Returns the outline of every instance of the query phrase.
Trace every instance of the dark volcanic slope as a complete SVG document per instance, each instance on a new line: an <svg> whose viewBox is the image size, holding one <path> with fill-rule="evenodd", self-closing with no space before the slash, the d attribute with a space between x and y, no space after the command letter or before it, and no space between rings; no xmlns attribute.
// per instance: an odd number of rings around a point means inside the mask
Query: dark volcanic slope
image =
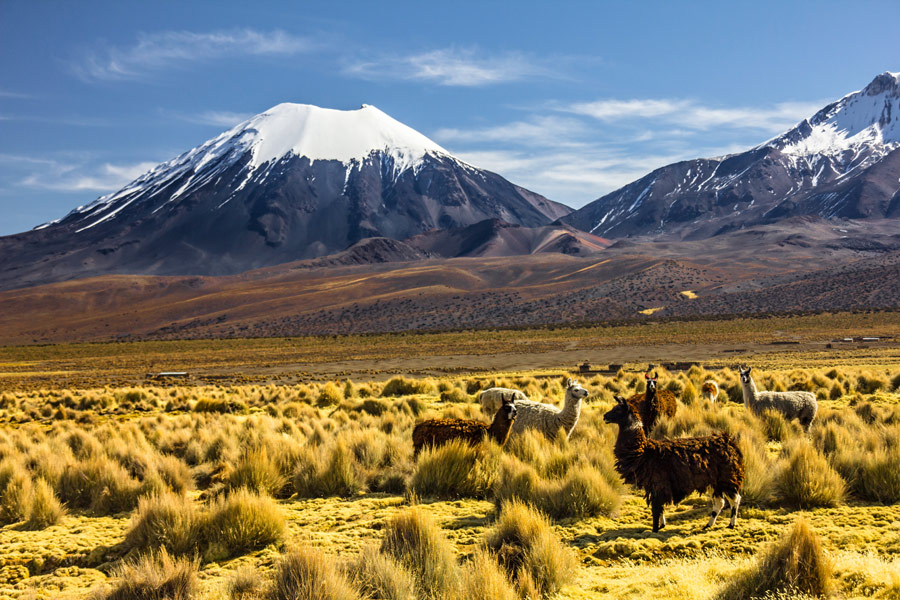
<svg viewBox="0 0 900 600"><path fill-rule="evenodd" d="M572 256L593 256L605 248L612 242L567 226L524 227L492 219L461 228L431 231L405 240L409 245L436 256L447 257L491 257L524 255L550 252L566 254Z"/></svg>
<svg viewBox="0 0 900 600"><path fill-rule="evenodd" d="M593 202L562 219L566 223L608 238L663 233L682 238L705 238L723 232L794 216L809 215L832 219L894 218L900 216L900 75L885 73L875 78L866 88L831 104L786 133L744 153L719 158L685 161L663 167L632 183Z"/></svg>
<svg viewBox="0 0 900 600"><path fill-rule="evenodd" d="M460 162L428 139L370 106L354 111L332 111L299 105L280 105L168 163L164 163L116 193L78 209L61 220L26 233L0 238L0 290L105 273L220 275L338 252L366 237L402 239L436 228L460 227L493 218L527 226L542 226L569 212L567 208L517 186L497 175Z"/></svg>

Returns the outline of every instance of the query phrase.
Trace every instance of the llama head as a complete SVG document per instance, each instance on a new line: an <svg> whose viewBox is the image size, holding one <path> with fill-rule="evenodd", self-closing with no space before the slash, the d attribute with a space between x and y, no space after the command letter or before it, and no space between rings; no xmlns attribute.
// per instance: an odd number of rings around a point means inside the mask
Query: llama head
<svg viewBox="0 0 900 600"><path fill-rule="evenodd" d="M746 367L746 368L739 366L740 379L742 383L749 383L750 379L750 374L752 367Z"/></svg>
<svg viewBox="0 0 900 600"><path fill-rule="evenodd" d="M604 422L618 425L623 429L627 429L636 426L642 427L641 423L639 419L628 404L623 396L615 395L616 405L603 416Z"/></svg>
<svg viewBox="0 0 900 600"><path fill-rule="evenodd" d="M514 420L517 414L517 409L515 405L515 395L511 393L500 398L502 403L499 412L504 414L505 417L511 421Z"/></svg>
<svg viewBox="0 0 900 600"><path fill-rule="evenodd" d="M589 394L589 392L579 384L577 380L572 379L568 379L567 382L566 397L572 397L576 399L582 399L586 398Z"/></svg>
<svg viewBox="0 0 900 600"><path fill-rule="evenodd" d="M652 376L649 372L644 374L647 381L647 391L651 391L656 392L657 388L657 374L653 372Z"/></svg>
<svg viewBox="0 0 900 600"><path fill-rule="evenodd" d="M701 388L703 392L711 394L717 392L717 384L711 380L703 383Z"/></svg>

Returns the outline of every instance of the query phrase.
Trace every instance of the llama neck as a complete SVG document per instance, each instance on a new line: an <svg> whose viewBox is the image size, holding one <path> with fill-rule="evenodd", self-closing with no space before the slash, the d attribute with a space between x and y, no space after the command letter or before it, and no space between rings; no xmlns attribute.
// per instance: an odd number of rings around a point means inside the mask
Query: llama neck
<svg viewBox="0 0 900 600"><path fill-rule="evenodd" d="M744 403L746 408L749 409L751 405L756 402L758 392L754 381L752 377L748 377L748 382L741 381Z"/></svg>
<svg viewBox="0 0 900 600"><path fill-rule="evenodd" d="M505 445L510 433L514 420L509 418L504 410L500 410L495 416L491 424L488 429L488 433L492 439L502 446Z"/></svg>
<svg viewBox="0 0 900 600"><path fill-rule="evenodd" d="M573 418L577 419L580 414L582 399L577 397L573 394L567 392L565 398L564 406L560 413L561 416L565 419L569 419Z"/></svg>
<svg viewBox="0 0 900 600"><path fill-rule="evenodd" d="M635 464L643 455L646 445L646 438L641 420L635 420L630 426L620 425L619 431L614 449L614 454L616 458L616 463L620 471L630 471L635 468Z"/></svg>

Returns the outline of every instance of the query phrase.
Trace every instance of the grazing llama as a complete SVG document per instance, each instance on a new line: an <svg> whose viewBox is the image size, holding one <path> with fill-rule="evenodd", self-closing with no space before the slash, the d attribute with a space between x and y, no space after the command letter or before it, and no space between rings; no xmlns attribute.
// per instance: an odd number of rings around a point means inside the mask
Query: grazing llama
<svg viewBox="0 0 900 600"><path fill-rule="evenodd" d="M668 390L658 391L658 382L656 374L645 373L646 392L635 394L627 399L627 402L638 416L643 424L645 433L649 435L653 427L661 416L673 417L677 410L677 402L674 393Z"/></svg>
<svg viewBox="0 0 900 600"><path fill-rule="evenodd" d="M772 391L758 391L751 375L751 367L745 367L738 366L739 370L744 402L746 408L753 413L758 415L767 410L774 410L782 414L786 420L798 419L804 429L808 431L816 416L818 407L815 395L811 392L797 391L776 392Z"/></svg>
<svg viewBox="0 0 900 600"><path fill-rule="evenodd" d="M614 449L616 469L625 481L642 489L651 508L654 533L666 525L663 509L666 504L676 504L695 491L704 493L708 488L712 488L712 509L706 529L714 525L727 500L731 508L730 529L735 527L741 497L739 492L744 478L744 467L742 453L734 440L726 433L702 437L655 440L647 438L639 417L621 396L616 396L617 405L604 415L604 422L618 424L619 430Z"/></svg>
<svg viewBox="0 0 900 600"><path fill-rule="evenodd" d="M719 393L719 388L716 382L712 380L707 380L702 384L701 389L701 394L704 399L712 403L716 403Z"/></svg>
<svg viewBox="0 0 900 600"><path fill-rule="evenodd" d="M498 387L492 387L481 392L479 399L482 409L483 414L488 418L492 418L499 409L502 404L504 398L511 394L514 396L515 401L528 400L528 397L521 391L508 388Z"/></svg>
<svg viewBox="0 0 900 600"><path fill-rule="evenodd" d="M414 456L417 456L424 446L430 446L434 447L442 445L453 439L460 439L465 441L470 445L476 445L486 438L492 439L500 445L504 446L508 438L513 424L516 420L517 410L513 395L509 395L504 399L500 408L490 424L474 420L458 419L431 419L421 422L414 427L413 435Z"/></svg>
<svg viewBox="0 0 900 600"><path fill-rule="evenodd" d="M518 415L513 426L513 433L521 433L527 429L536 429L549 438L553 438L561 428L565 431L566 438L570 436L579 418L582 400L588 396L588 391L573 379L568 379L563 408L560 409L553 405L527 400L516 400L515 404L518 411Z"/></svg>

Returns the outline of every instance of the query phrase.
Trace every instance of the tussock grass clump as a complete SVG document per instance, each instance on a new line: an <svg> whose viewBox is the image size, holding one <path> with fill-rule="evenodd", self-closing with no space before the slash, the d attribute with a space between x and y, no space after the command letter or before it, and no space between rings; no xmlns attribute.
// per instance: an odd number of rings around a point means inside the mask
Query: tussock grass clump
<svg viewBox="0 0 900 600"><path fill-rule="evenodd" d="M732 582L717 596L717 600L742 600L746 598L763 598L780 597L788 595L803 595L811 597L827 597L832 588L833 562L823 551L819 537L803 518L798 518L789 532L771 546L756 562L753 568Z"/></svg>
<svg viewBox="0 0 900 600"><path fill-rule="evenodd" d="M387 522L381 547L381 551L392 557L409 569L415 578L422 598L437 600L448 597L452 598L458 593L460 582L460 568L456 561L454 549L434 522L421 509L411 508L403 512L397 514Z"/></svg>
<svg viewBox="0 0 900 600"><path fill-rule="evenodd" d="M125 543L128 548L156 551L161 549L176 556L191 555L199 551L202 518L193 501L170 492L141 499L132 520L131 526L126 535Z"/></svg>
<svg viewBox="0 0 900 600"><path fill-rule="evenodd" d="M514 500L502 505L499 519L484 541L484 546L496 559L501 566L518 585L521 581L520 587L533 588L545 599L559 592L563 586L573 581L578 563L573 553L561 543L555 534L547 517L524 503Z"/></svg>
<svg viewBox="0 0 900 600"><path fill-rule="evenodd" d="M344 393L342 389L333 382L327 382L320 390L317 400L317 405L321 407L336 405L344 400Z"/></svg>
<svg viewBox="0 0 900 600"><path fill-rule="evenodd" d="M420 454L409 485L410 491L421 497L440 497L444 498L465 497L483 498L487 496L494 484L500 463L501 449L496 443L487 440L475 446L470 446L464 440L455 439L437 448L426 447Z"/></svg>
<svg viewBox="0 0 900 600"><path fill-rule="evenodd" d="M57 484L57 492L61 500L70 508L89 509L96 515L104 515L133 510L143 490L140 482L130 476L121 464L105 456L90 458L68 466L63 472Z"/></svg>
<svg viewBox="0 0 900 600"><path fill-rule="evenodd" d="M519 596L507 577L500 569L492 556L482 549L478 549L470 561L463 567L461 587L461 598L468 600L518 600Z"/></svg>
<svg viewBox="0 0 900 600"><path fill-rule="evenodd" d="M343 441L343 439L328 447L306 448L301 451L297 459L293 481L295 492L301 497L329 497L333 496L348 497L365 490L365 479L360 473L360 468L352 452Z"/></svg>
<svg viewBox="0 0 900 600"><path fill-rule="evenodd" d="M243 565L228 579L227 584L228 600L264 600L267 590L267 582L258 570L251 565Z"/></svg>
<svg viewBox="0 0 900 600"><path fill-rule="evenodd" d="M244 454L229 476L227 488L231 489L246 488L262 494L274 496L278 495L286 484L286 479L283 475L279 466L269 455L265 447L256 447L249 450Z"/></svg>
<svg viewBox="0 0 900 600"><path fill-rule="evenodd" d="M206 555L209 560L222 559L238 555L244 552L258 549L281 540L285 532L285 520L280 508L270 497L259 495L245 489L240 489L228 494L226 498L219 497L212 506L204 524L204 538L208 545Z"/></svg>
<svg viewBox="0 0 900 600"><path fill-rule="evenodd" d="M622 501L620 489L606 478L594 466L587 464L579 464L571 469L558 479L543 479L534 468L511 457L504 457L497 482L494 488L494 500L498 507L507 501L518 500L529 504L556 519L573 517L582 518L600 515L610 516L616 512Z"/></svg>
<svg viewBox="0 0 900 600"><path fill-rule="evenodd" d="M190 600L198 596L197 562L187 558L173 558L163 550L157 554L144 555L133 562L126 563L112 574L121 581L111 590L94 595L95 600Z"/></svg>
<svg viewBox="0 0 900 600"><path fill-rule="evenodd" d="M801 508L826 507L836 506L843 501L846 489L844 481L819 451L807 441L800 441L789 448L787 460L776 481L776 493L779 500L783 503Z"/></svg>
<svg viewBox="0 0 900 600"><path fill-rule="evenodd" d="M386 600L416 600L415 578L405 567L392 557L379 551L377 546L366 546L356 559L348 565L347 570L353 582L358 588L364 597Z"/></svg>
<svg viewBox="0 0 900 600"><path fill-rule="evenodd" d="M774 501L775 489L775 480L777 472L777 466L775 462L769 455L765 446L760 439L752 436L748 432L738 438L738 444L744 460L744 480L741 488L742 502L755 505L766 505Z"/></svg>
<svg viewBox="0 0 900 600"><path fill-rule="evenodd" d="M52 487L43 478L39 478L35 483L25 511L25 529L39 530L59 523L66 514L66 510L55 495Z"/></svg>
<svg viewBox="0 0 900 600"><path fill-rule="evenodd" d="M406 378L401 376L393 378L387 382L381 392L381 397L394 397L428 393L432 390L432 386L426 381Z"/></svg>
<svg viewBox="0 0 900 600"><path fill-rule="evenodd" d="M193 408L193 412L204 413L245 414L249 412L249 408L245 402L237 398L228 397L226 398L203 398L197 401Z"/></svg>
<svg viewBox="0 0 900 600"><path fill-rule="evenodd" d="M856 465L856 474L851 483L855 494L861 498L888 504L893 504L900 501L900 448L895 444L868 451L857 447L846 451L854 456Z"/></svg>
<svg viewBox="0 0 900 600"><path fill-rule="evenodd" d="M0 525L13 523L24 519L28 509L29 502L31 498L33 485L28 473L22 465L6 458L0 467Z"/></svg>
<svg viewBox="0 0 900 600"><path fill-rule="evenodd" d="M794 422L787 421L781 413L775 410L768 409L762 412L759 416L761 427L767 439L772 441L783 442L799 434L800 430L798 425Z"/></svg>
<svg viewBox="0 0 900 600"><path fill-rule="evenodd" d="M344 575L335 565L335 561L324 555L321 551L305 547L298 547L285 554L278 564L269 598L273 600L360 600L361 597Z"/></svg>

